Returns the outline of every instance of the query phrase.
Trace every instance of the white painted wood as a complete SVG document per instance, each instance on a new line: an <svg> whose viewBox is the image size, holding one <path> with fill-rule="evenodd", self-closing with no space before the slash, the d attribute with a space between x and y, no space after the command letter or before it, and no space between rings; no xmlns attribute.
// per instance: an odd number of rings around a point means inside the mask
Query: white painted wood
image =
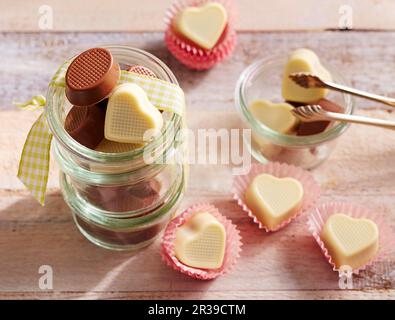
<svg viewBox="0 0 395 320"><path fill-rule="evenodd" d="M39 7L45 4L51 7L53 14L53 31L156 31L164 29L163 17L172 0L114 0L110 2L105 0L70 0L66 1L58 0L49 0L44 2L40 0L21 1L4 0L0 1L0 31L42 31L39 27L39 21L42 16L39 12ZM246 31L277 30L311 30L338 29L340 19L344 19L344 13L351 9L353 26L356 29L379 29L384 30L395 29L393 15L395 4L392 0L281 0L274 1L266 0L235 0L238 14L237 26L239 30Z"/></svg>
<svg viewBox="0 0 395 320"><path fill-rule="evenodd" d="M207 72L196 72L188 70L172 57L165 46L162 33L145 33L141 34L119 33L57 33L53 34L9 33L0 33L0 51L2 55L0 61L0 108L12 108L11 101L16 100L23 101L35 94L45 94L48 83L58 67L64 60L85 49L106 44L120 44L133 46L147 50L162 59L174 72L187 95L189 109L198 109L233 110L234 106L233 99L236 82L242 71L250 64L257 60L274 56L285 56L291 50L302 47L307 47L316 51L323 61L337 68L355 87L395 97L395 74L390 70L395 70L395 32L280 32L278 33L251 33L239 35L237 48L233 56L222 64ZM375 107L376 103L358 100L358 108Z"/></svg>

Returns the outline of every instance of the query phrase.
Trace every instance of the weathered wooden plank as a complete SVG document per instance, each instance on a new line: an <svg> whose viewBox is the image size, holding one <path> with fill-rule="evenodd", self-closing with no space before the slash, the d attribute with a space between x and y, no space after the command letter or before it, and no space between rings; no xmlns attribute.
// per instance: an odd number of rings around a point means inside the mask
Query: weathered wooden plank
<svg viewBox="0 0 395 320"><path fill-rule="evenodd" d="M256 31L267 30L319 30L331 28L338 28L340 19L352 9L352 27L360 29L394 29L395 25L391 14L395 9L394 3L390 0L350 0L346 2L342 0L320 1L317 8L317 0L301 0L297 1L287 0L268 1L256 0L240 0L236 2L238 10L238 21L237 25L240 30ZM65 2L60 0L47 0L45 4L50 6L53 12L53 30L60 31L156 31L164 29L163 16L165 11L174 0L146 0L143 5L140 0L117 0L110 2L103 0L89 0L81 1L73 0ZM43 13L38 10L45 3L39 0L33 0L25 3L9 0L3 0L0 5L0 31L40 31L39 20ZM347 5L347 9L340 9Z"/></svg>
<svg viewBox="0 0 395 320"><path fill-rule="evenodd" d="M168 291L158 292L60 292L14 292L0 293L0 299L116 299L127 300L131 299L136 300L162 300L185 299L199 299L228 300L231 305L233 300L278 299L282 300L291 299L323 299L340 300L352 299L350 300L361 299L373 300L377 299L390 300L395 300L395 290L389 290L346 291L336 290L314 290L280 291L231 291L223 292L219 291L181 292Z"/></svg>
<svg viewBox="0 0 395 320"><path fill-rule="evenodd" d="M389 70L395 70L395 32L370 32L366 33L356 32L286 32L276 33L240 34L237 48L232 58L208 72L194 72L183 67L173 58L164 45L162 33L145 33L141 34L123 33L56 33L52 34L10 33L0 33L0 49L2 56L0 63L0 108L11 108L13 100L26 100L33 95L46 92L47 84L59 65L66 59L84 49L104 44L124 44L148 50L166 62L176 75L187 94L189 109L207 109L228 110L233 107L233 99L236 82L244 68L256 60L277 55L284 56L291 50L300 47L308 47L316 51L323 60L337 68L356 87L395 97L394 76ZM372 107L374 104L358 99L358 107Z"/></svg>
<svg viewBox="0 0 395 320"><path fill-rule="evenodd" d="M377 196L394 194L393 183L395 175L395 169L391 164L393 160L395 151L395 137L392 131L379 128L358 125L354 125L339 139L336 148L327 162L312 172L320 183L324 193L331 194L335 197L342 194L351 195L364 194ZM1 177L0 182L0 189L13 190L24 190L24 187L16 177L18 163L24 140L31 124L36 116L28 111L5 110L0 112L0 117L2 121L2 129L0 133L0 143L3 147L0 150L1 159L5 159L0 164ZM190 190L204 195L228 193L232 178L230 166L214 166L207 165L192 167L192 177L195 170L199 171L198 175L202 180L190 179ZM189 124L192 129L205 128L241 128L241 121L236 111L230 110L223 117L223 111L208 110L201 112L190 108L188 114ZM360 114L394 120L395 115L386 111L374 110L360 110ZM51 171L48 186L50 190L58 187L57 164L52 160ZM382 209L392 211L391 207Z"/></svg>
<svg viewBox="0 0 395 320"><path fill-rule="evenodd" d="M5 259L0 259L0 291L6 292L23 291L40 291L37 286L39 277L38 268L42 265L51 265L54 271L54 291L110 292L139 291L159 292L164 291L257 291L338 290L337 275L326 262L314 240L307 231L305 215L280 232L268 235L258 229L228 196L186 196L181 208L200 201L209 201L215 205L239 227L244 242L242 256L235 268L231 273L210 282L200 282L175 272L160 261L158 240L146 250L133 253L120 253L101 249L91 244L77 231L70 214L59 193L50 195L46 207L40 207L34 200L25 196L15 196L1 197L0 220L1 239L0 251ZM385 262L379 262L365 273L354 279L354 288L359 289L395 289L395 278L393 272L395 260L389 260ZM335 199L355 202L372 207L393 205L392 196L363 196L339 196ZM323 201L332 200L332 196L323 196ZM392 227L395 221L391 220Z"/></svg>

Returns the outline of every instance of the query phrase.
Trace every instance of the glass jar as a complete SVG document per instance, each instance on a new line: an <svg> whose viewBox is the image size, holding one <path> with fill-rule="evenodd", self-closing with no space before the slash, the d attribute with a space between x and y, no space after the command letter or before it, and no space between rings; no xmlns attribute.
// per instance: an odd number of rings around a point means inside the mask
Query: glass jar
<svg viewBox="0 0 395 320"><path fill-rule="evenodd" d="M335 123L325 131L321 133L307 136L288 135L279 133L266 126L255 118L249 110L250 103L258 99L264 99L276 102L282 102L281 90L283 70L288 58L271 58L258 61L251 65L242 73L236 86L235 97L236 106L243 121L243 126L251 130L251 136L244 133L244 141L255 159L261 163L265 163L269 161L278 161L296 165L308 169L312 168L317 166L327 159L335 147L336 139L345 132L349 125L348 123ZM354 102L352 96L336 92L330 90L327 99L338 104L344 108L344 113L352 114L354 110ZM335 82L343 84L347 84L341 75L333 68L325 64L325 67L330 71Z"/></svg>
<svg viewBox="0 0 395 320"><path fill-rule="evenodd" d="M117 153L108 153L92 150L76 142L64 129L64 121L72 106L65 97L65 89L60 87L50 87L47 94L46 118L54 137L52 151L60 168L60 185L65 201L71 209L76 224L83 235L94 243L102 247L117 250L139 249L151 243L160 233L174 214L183 195L185 184L185 169L181 162L184 145L178 138L184 122L183 117L171 112L163 112L164 126L159 137L142 147L130 151ZM106 46L121 66L142 65L153 71L161 79L178 85L174 75L164 63L152 55L144 51L124 46ZM151 155L148 163L146 154Z"/></svg>

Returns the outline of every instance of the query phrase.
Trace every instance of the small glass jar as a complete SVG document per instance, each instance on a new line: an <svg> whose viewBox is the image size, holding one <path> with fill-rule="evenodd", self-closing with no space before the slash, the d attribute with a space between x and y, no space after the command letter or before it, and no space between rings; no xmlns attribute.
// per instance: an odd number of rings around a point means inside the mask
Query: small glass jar
<svg viewBox="0 0 395 320"><path fill-rule="evenodd" d="M261 163L265 163L269 161L278 161L296 165L308 169L316 167L328 158L334 148L337 138L344 133L349 126L349 123L335 123L322 133L306 136L301 136L281 134L269 128L255 118L248 109L253 101L260 99L269 100L275 102L282 102L281 90L283 70L288 58L283 58L271 58L258 61L248 67L242 74L236 87L235 96L236 107L240 113L245 128L251 129L251 136L244 133L244 141L255 159ZM330 91L328 95L327 99L342 106L345 114L352 114L354 110L354 102L351 96L337 92ZM333 68L325 64L325 66L330 72L335 82L343 84L347 84L341 75Z"/></svg>
<svg viewBox="0 0 395 320"><path fill-rule="evenodd" d="M152 243L174 214L183 195L185 186L185 167L179 160L183 158L184 144L178 138L184 123L184 118L171 112L163 112L164 126L160 136L151 142L140 148L120 153L108 153L92 150L76 142L64 129L64 121L72 106L65 97L65 89L60 87L50 87L47 94L46 118L54 137L52 151L60 168L60 186L65 200L71 209L75 222L82 234L94 243L102 247L117 250L138 249ZM144 51L124 46L105 46L122 66L141 65L150 69L161 79L178 85L174 75L165 64L152 55ZM151 161L147 162L148 153Z"/></svg>

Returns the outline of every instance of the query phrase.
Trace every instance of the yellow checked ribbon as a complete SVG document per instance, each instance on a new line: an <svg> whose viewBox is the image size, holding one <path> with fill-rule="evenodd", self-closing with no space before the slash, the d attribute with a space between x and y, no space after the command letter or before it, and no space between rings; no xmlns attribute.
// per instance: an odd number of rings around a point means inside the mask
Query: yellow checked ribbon
<svg viewBox="0 0 395 320"><path fill-rule="evenodd" d="M17 106L19 108L25 110L33 111L41 108L45 107L46 100L44 96L40 95L36 95L38 96L35 96L28 101L24 103L20 103L14 102L13 104Z"/></svg>
<svg viewBox="0 0 395 320"><path fill-rule="evenodd" d="M40 204L44 206L49 171L50 151L51 142L53 137L48 125L44 111L32 126L26 139L21 156L18 173L19 178ZM184 93L180 87L174 84L158 79L126 71L122 71L118 84L129 82L137 84L144 89L151 103L161 110L173 112L183 117L185 107L185 98ZM68 60L59 68L50 82L50 86L57 87L65 87L65 75L68 67L72 60ZM45 106L45 98L39 95L34 97L25 103L13 103L18 107L27 110L35 110Z"/></svg>
<svg viewBox="0 0 395 320"><path fill-rule="evenodd" d="M50 154L50 150L52 135L48 127L47 121L44 113L42 113L31 128L24 145L19 165L18 177L31 192L35 199L38 200L41 205L44 205L47 182L48 178Z"/></svg>
<svg viewBox="0 0 395 320"><path fill-rule="evenodd" d="M151 103L159 109L165 111L173 112L181 116L183 115L185 106L185 98L182 89L178 86L169 82L135 73L122 70L121 73L120 79L117 84L120 84L130 82L139 85L146 93Z"/></svg>
<svg viewBox="0 0 395 320"><path fill-rule="evenodd" d="M125 83L134 83L140 86L146 93L151 103L159 109L164 111L173 112L183 117L185 106L185 98L183 90L178 85L159 79L123 70L122 69L118 85ZM61 87L65 87L65 75L68 67L71 61L66 61L59 69L53 78L50 84L52 86Z"/></svg>

